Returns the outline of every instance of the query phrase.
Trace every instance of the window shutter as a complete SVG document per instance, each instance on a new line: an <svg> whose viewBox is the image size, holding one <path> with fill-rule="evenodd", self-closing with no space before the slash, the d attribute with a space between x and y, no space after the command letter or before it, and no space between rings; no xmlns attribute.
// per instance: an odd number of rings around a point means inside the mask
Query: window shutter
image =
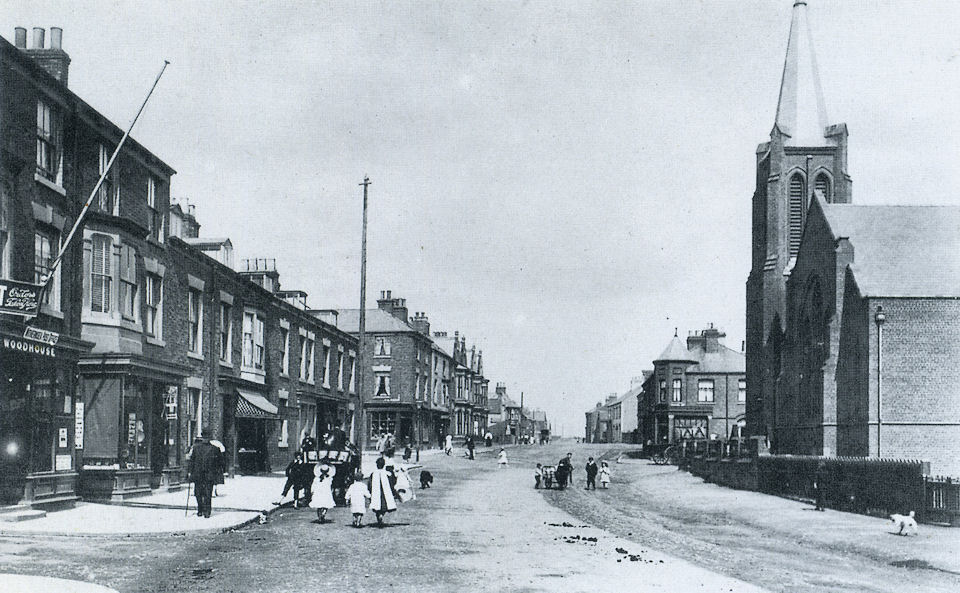
<svg viewBox="0 0 960 593"><path fill-rule="evenodd" d="M788 210L789 220L789 250L790 256L795 256L798 252L802 235L803 223L803 214L805 198L805 192L804 181L800 175L795 175L790 179L789 192L789 206Z"/></svg>

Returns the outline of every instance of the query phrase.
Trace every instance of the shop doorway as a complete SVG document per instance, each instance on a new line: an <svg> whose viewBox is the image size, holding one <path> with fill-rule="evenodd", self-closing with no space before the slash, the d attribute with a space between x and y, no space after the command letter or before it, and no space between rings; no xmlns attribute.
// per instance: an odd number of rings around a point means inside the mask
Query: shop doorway
<svg viewBox="0 0 960 593"><path fill-rule="evenodd" d="M236 418L239 471L244 474L255 474L267 471L266 454L267 456L266 424L265 420L248 418Z"/></svg>

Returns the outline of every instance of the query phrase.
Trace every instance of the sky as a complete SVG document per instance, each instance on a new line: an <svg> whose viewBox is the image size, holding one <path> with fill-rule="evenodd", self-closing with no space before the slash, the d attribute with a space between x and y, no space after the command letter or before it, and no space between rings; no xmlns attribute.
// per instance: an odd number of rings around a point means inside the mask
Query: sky
<svg viewBox="0 0 960 593"><path fill-rule="evenodd" d="M230 236L238 257L275 257L284 289L305 289L313 308L358 308L362 179L370 176L367 306L386 289L428 315L433 331L458 331L483 351L486 377L550 416L556 432L581 436L585 411L610 393L623 393L673 337L714 324L727 332L726 345L739 349L744 336L745 283L750 263L750 205L755 183L755 150L772 128L789 27L792 1L361 2L0 1L0 35L12 42L15 26L63 27L72 90L123 128L129 123L165 60L171 61L132 136L177 170L170 193L195 205L203 237ZM952 172L960 157L960 37L960 3L810 0L808 11L830 123L846 122L850 130L849 161L854 203L960 203L960 179Z"/></svg>

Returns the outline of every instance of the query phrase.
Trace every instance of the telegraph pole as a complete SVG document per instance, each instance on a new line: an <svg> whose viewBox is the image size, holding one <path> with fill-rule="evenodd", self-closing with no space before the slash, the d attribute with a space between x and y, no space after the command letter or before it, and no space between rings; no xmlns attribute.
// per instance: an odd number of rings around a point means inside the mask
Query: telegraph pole
<svg viewBox="0 0 960 593"><path fill-rule="evenodd" d="M359 340L357 358L357 365L359 369L359 374L357 378L358 408L357 414L358 420L356 424L357 430L355 441L362 454L364 450L366 439L364 405L364 380L365 319L366 264L367 236L368 188L371 183L369 177L365 176L363 182L359 185L363 187L362 245L361 252L361 272L360 295L359 326Z"/></svg>

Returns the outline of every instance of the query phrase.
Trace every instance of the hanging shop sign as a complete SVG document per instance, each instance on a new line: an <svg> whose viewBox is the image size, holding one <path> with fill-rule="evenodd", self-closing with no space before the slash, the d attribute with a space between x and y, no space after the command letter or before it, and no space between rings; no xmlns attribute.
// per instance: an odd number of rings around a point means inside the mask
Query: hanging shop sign
<svg viewBox="0 0 960 593"><path fill-rule="evenodd" d="M31 326L27 326L24 331L23 337L26 339L32 340L53 346L57 344L61 334L51 331L45 330Z"/></svg>
<svg viewBox="0 0 960 593"><path fill-rule="evenodd" d="M0 313L19 315L30 317L35 316L39 310L40 297L43 287L39 285L9 280L0 279Z"/></svg>
<svg viewBox="0 0 960 593"><path fill-rule="evenodd" d="M166 420L176 420L178 417L178 386L168 386L165 398Z"/></svg>
<svg viewBox="0 0 960 593"><path fill-rule="evenodd" d="M84 423L84 402L78 401L75 405L75 449L83 449Z"/></svg>

